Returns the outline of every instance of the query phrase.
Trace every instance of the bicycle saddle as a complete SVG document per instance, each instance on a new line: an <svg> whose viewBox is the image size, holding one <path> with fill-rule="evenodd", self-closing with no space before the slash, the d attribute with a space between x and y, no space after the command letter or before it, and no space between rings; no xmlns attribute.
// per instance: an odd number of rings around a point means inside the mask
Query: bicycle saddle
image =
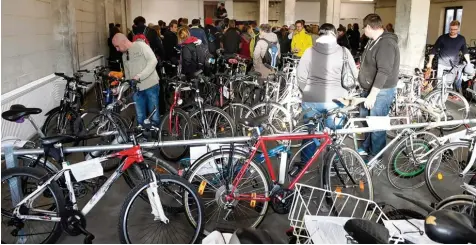
<svg viewBox="0 0 476 245"><path fill-rule="evenodd" d="M51 146L57 143L63 143L61 144L71 143L76 141L79 139L75 136L69 135L56 135L58 136L53 136L47 137L40 139L41 144L44 146Z"/></svg>
<svg viewBox="0 0 476 245"><path fill-rule="evenodd" d="M2 113L2 118L8 121L14 122L20 119L25 116L36 114L38 114L42 112L42 110L38 108L27 108L23 105L17 104L15 104L10 107L10 109Z"/></svg>
<svg viewBox="0 0 476 245"><path fill-rule="evenodd" d="M383 225L377 223L373 221L362 219L349 219L344 226L345 231L356 241L360 244L388 244L390 236L387 228Z"/></svg>
<svg viewBox="0 0 476 245"><path fill-rule="evenodd" d="M252 118L243 118L239 119L238 123L247 127L257 127L261 125L261 124L265 122L269 119L269 115L261 115L263 116L259 116Z"/></svg>
<svg viewBox="0 0 476 245"><path fill-rule="evenodd" d="M229 242L229 244L274 244L273 240L270 234L265 230L260 230L253 228L238 228L233 234Z"/></svg>
<svg viewBox="0 0 476 245"><path fill-rule="evenodd" d="M427 217L425 221L425 231L427 236L434 241L440 243L449 243L454 244L456 243L461 244L476 243L476 229L473 228L473 225L470 219L467 215L450 210L438 210L431 213Z"/></svg>
<svg viewBox="0 0 476 245"><path fill-rule="evenodd" d="M238 62L238 60L234 58L229 59L228 60L227 59L228 63L233 64L237 64Z"/></svg>

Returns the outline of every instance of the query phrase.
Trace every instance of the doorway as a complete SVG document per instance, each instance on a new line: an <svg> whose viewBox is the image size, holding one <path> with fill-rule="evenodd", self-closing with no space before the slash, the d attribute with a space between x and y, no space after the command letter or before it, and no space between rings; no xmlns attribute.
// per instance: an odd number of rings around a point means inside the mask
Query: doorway
<svg viewBox="0 0 476 245"><path fill-rule="evenodd" d="M204 18L211 18L215 20L216 19L215 14L217 7L219 2L217 1L204 1Z"/></svg>

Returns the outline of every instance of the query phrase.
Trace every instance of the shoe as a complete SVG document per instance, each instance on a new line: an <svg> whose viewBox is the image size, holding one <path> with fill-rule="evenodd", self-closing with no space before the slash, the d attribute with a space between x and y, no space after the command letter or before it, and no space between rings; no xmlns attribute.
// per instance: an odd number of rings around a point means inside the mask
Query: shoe
<svg viewBox="0 0 476 245"><path fill-rule="evenodd" d="M358 148L357 152L358 152L359 155L364 156L368 155L368 153L362 148Z"/></svg>
<svg viewBox="0 0 476 245"><path fill-rule="evenodd" d="M289 176L293 178L294 178L301 172L302 168L303 167L301 163L294 163L292 168L288 173Z"/></svg>

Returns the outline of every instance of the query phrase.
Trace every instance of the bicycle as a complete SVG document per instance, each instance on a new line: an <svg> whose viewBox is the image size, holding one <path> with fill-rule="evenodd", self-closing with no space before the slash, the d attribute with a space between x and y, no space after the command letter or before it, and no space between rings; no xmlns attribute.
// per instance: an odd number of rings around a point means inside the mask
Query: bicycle
<svg viewBox="0 0 476 245"><path fill-rule="evenodd" d="M120 213L118 227L121 243L136 243L137 240L132 241L130 232L136 229L127 227L132 222L129 218L131 214L131 209L137 197L149 204L149 208L139 208L160 223L168 224L178 220L177 215L187 210L186 218L191 225L190 234L182 233L190 237L178 242L196 242L203 229L203 204L192 186L179 177L168 175L156 175L148 165L144 163L144 159L140 147L132 136L134 147L99 158L70 165L64 157L62 144L76 140L71 136L57 136L43 139L43 145L53 147L59 151L63 169L50 177L45 177L45 173L37 169L25 167L10 168L2 171L2 183L9 183L2 186L2 194L5 198L5 188L20 191L15 195L11 195L13 209L9 211L2 206L2 219L10 219L2 224L15 228L9 233L15 236L25 237L24 228L30 226L25 226L25 221L31 220L36 221L43 221L53 224L48 236L40 241L46 243L55 243L59 238L63 230L68 234L74 236L82 234L86 236L85 243L91 243L94 238L93 234L86 230L86 221L85 216L98 202L102 198L113 183L130 167L137 164L141 166L144 181L131 190L124 203ZM115 157L124 159L120 166L105 182L93 196L89 202L79 211L75 193L72 187L73 183L71 172L78 181L91 179L102 175L101 162ZM64 197L57 183L59 178L64 178L69 192L68 198ZM37 188L25 188L29 177L40 181ZM164 202L164 198L174 194L178 195L167 200L178 200L179 206ZM46 200L39 206L33 206L33 201L43 196ZM158 187L165 187L165 193L159 196ZM179 188L172 191L171 185L175 185ZM187 200L187 205L182 207L183 200ZM48 199L52 199L54 203L48 205ZM173 233L177 234L179 230L173 229ZM19 179L11 179L19 176ZM143 220L139 221L144 225ZM141 193L146 189L146 193ZM193 211L194 215L190 215Z"/></svg>

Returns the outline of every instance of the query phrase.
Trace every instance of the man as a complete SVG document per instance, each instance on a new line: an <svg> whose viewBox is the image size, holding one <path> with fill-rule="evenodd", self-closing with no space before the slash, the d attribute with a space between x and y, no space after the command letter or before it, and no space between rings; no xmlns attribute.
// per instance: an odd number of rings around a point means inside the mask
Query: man
<svg viewBox="0 0 476 245"><path fill-rule="evenodd" d="M207 46L208 48L208 44L207 35L206 35L204 30L200 28L200 20L198 19L193 19L192 22L192 26L190 30L190 34L195 37L201 40L203 45Z"/></svg>
<svg viewBox="0 0 476 245"><path fill-rule="evenodd" d="M311 35L307 34L305 30L304 29L304 25L302 20L298 20L295 24L296 30L293 36L293 39L291 45L291 49L293 53L296 53L296 56L301 57L307 49L313 46L312 39Z"/></svg>
<svg viewBox="0 0 476 245"><path fill-rule="evenodd" d="M209 51L211 54L216 55L216 51L219 47L218 30L214 25L213 23L213 19L209 17L205 18L205 33L207 37L208 41L208 45Z"/></svg>
<svg viewBox="0 0 476 245"><path fill-rule="evenodd" d="M133 95L136 111L138 124L142 125L147 117L155 110L151 118L152 123L159 126L159 77L155 69L158 62L156 57L150 46L143 41L139 40L132 42L122 33L117 33L112 40L114 46L119 51L123 53L124 74L126 79L132 79L137 81L137 86L139 90Z"/></svg>
<svg viewBox="0 0 476 245"><path fill-rule="evenodd" d="M346 31L345 27L342 26L338 28L337 31L338 36L337 37L337 42L340 46L348 48L350 51L350 44L348 39L346 35Z"/></svg>
<svg viewBox="0 0 476 245"><path fill-rule="evenodd" d="M235 20L230 20L222 38L222 46L224 50L224 54L227 55L234 55L238 53L239 51L239 47L241 40L240 32L238 30L235 25Z"/></svg>
<svg viewBox="0 0 476 245"><path fill-rule="evenodd" d="M223 19L227 17L227 10L225 9L225 5L224 3L220 3L220 4L216 11L216 18L221 19Z"/></svg>
<svg viewBox="0 0 476 245"><path fill-rule="evenodd" d="M440 80L442 78L444 70L450 70L454 65L458 65L460 61L459 53L462 52L467 63L470 64L470 57L468 49L466 43L465 36L459 35L460 25L460 21L455 20L450 23L449 33L440 36L437 40L429 56L429 60L426 67L431 70L433 60L436 54L438 56L438 65L437 76ZM462 93L461 80L461 76L459 76L455 83L455 87L458 92Z"/></svg>
<svg viewBox="0 0 476 245"><path fill-rule="evenodd" d="M360 86L364 91L362 95L366 99L360 111L361 117L372 116L387 116L396 93L396 86L398 81L400 58L400 52L398 46L398 37L393 33L385 32L380 16L376 14L368 14L363 21L365 34L370 40L362 56L361 66L358 78ZM386 146L386 131L381 131L367 134L363 143L362 147L358 149L359 154L374 156L380 152Z"/></svg>
<svg viewBox="0 0 476 245"><path fill-rule="evenodd" d="M165 55L165 59L171 61L175 64L178 64L178 61L179 55L176 49L178 46L178 38L176 34L178 29L178 21L176 20L172 20L169 24L169 30L167 30L164 34L163 32L164 37L163 44L164 42Z"/></svg>
<svg viewBox="0 0 476 245"><path fill-rule="evenodd" d="M131 42L132 41L134 36L140 34L144 34L148 40L149 44L153 51L156 56L159 57L163 58L164 56L164 48L162 43L159 37L157 32L152 29L147 27L145 18L141 16L139 16L134 19L134 24L132 28L132 31L128 34L128 38Z"/></svg>

